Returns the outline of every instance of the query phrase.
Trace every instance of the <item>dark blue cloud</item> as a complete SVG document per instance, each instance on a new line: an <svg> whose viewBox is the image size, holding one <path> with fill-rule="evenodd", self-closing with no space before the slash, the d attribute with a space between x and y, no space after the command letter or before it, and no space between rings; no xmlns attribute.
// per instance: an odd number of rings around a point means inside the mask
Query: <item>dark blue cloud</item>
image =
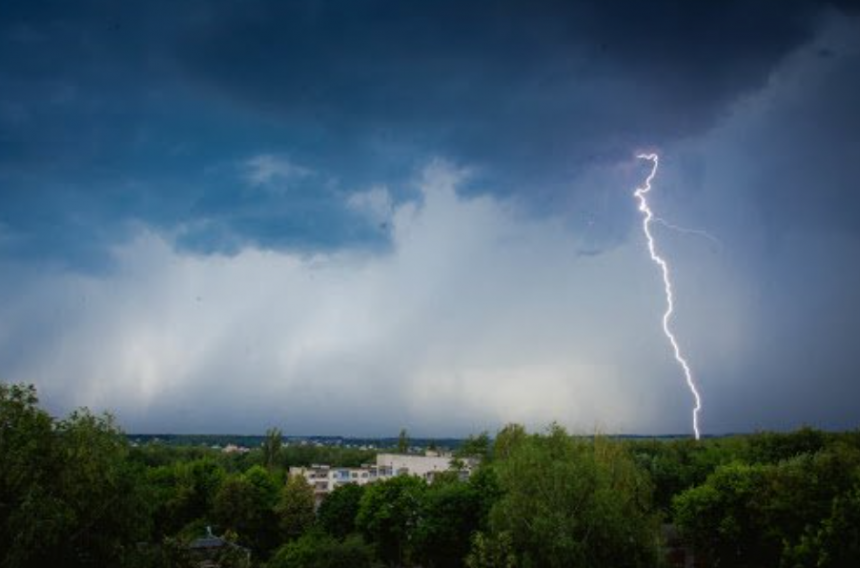
<svg viewBox="0 0 860 568"><path fill-rule="evenodd" d="M569 175L572 167L601 157L627 155L633 145L656 144L706 128L736 97L763 84L775 63L812 33L817 6L803 2L774 3L596 2L431 2L407 3L366 1L344 4L319 2L303 4L261 3L235 5L183 40L178 59L188 75L213 93L286 122L314 126L327 141L356 153L369 143L383 146L406 145L483 165L504 166L502 178L544 182Z"/></svg>
<svg viewBox="0 0 860 568"><path fill-rule="evenodd" d="M179 241L200 250L231 250L245 242L267 247L323 247L377 243L379 235L344 208L342 195L381 181L396 189L422 164L435 155L477 168L480 186L518 192L536 210L555 209L568 201L569 180L589 166L627 156L635 147L665 144L711 127L737 98L762 86L776 63L811 36L824 5L816 2L580 2L542 1L406 2L364 0L353 2L151 2L131 5L106 2L9 2L0 16L0 159L1 223L20 236L12 253L65 260L73 264L98 262L99 250L122 235L132 220L170 230L191 224ZM231 166L262 152L280 152L322 174L291 195L277 197L248 193Z"/></svg>

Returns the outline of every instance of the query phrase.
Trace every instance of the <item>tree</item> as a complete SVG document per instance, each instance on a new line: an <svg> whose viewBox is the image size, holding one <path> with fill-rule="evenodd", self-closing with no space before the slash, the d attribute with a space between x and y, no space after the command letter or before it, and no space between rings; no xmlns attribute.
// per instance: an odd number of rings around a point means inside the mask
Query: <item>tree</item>
<svg viewBox="0 0 860 568"><path fill-rule="evenodd" d="M399 476L394 478L367 486L361 500L356 524L367 540L374 545L380 558L391 564L401 565L409 559L413 552L411 543L423 506L423 498L428 485L421 479L411 476Z"/></svg>
<svg viewBox="0 0 860 568"><path fill-rule="evenodd" d="M488 530L490 513L493 507L502 495L502 491L499 485L498 477L495 469L492 464L484 463L472 472L468 480L469 485L476 496L477 500L478 525L480 530Z"/></svg>
<svg viewBox="0 0 860 568"><path fill-rule="evenodd" d="M814 566L818 568L851 568L860 565L860 481L850 491L834 499L829 516L815 527L808 527L800 542L787 551L785 566Z"/></svg>
<svg viewBox="0 0 860 568"><path fill-rule="evenodd" d="M182 528L196 520L200 520L205 525L211 523L213 502L226 475L224 469L211 458L195 459L188 463L180 463L152 468L146 472L153 504L153 518L155 535L159 537L174 535Z"/></svg>
<svg viewBox="0 0 860 568"><path fill-rule="evenodd" d="M472 540L471 550L466 559L465 563L468 568L517 568L517 560L513 548L512 539L509 532L500 532L492 537L482 532L474 533Z"/></svg>
<svg viewBox="0 0 860 568"><path fill-rule="evenodd" d="M420 514L420 520L414 532L413 546L415 551L415 558L423 566L434 568L456 568L462 566L470 547L470 539L473 533L479 529L481 512L480 494L469 484L458 480L447 483L439 484L435 483L426 489Z"/></svg>
<svg viewBox="0 0 860 568"><path fill-rule="evenodd" d="M221 486L215 498L213 514L219 526L225 530L233 530L241 536L249 534L258 522L257 518L259 514L254 495L254 489L248 480L243 475L234 475L227 478Z"/></svg>
<svg viewBox="0 0 860 568"><path fill-rule="evenodd" d="M523 436L517 429L494 463L502 494L490 513L490 542L501 542L502 534L508 534L517 565L555 567L581 566L622 568L652 566L656 564L659 553L658 523L650 508L651 487L646 475L639 469L621 445L598 437L591 441L572 438L559 426L553 425L546 435Z"/></svg>
<svg viewBox="0 0 860 568"><path fill-rule="evenodd" d="M7 385L0 382L0 474L0 552L0 566L10 565L10 557L23 562L29 555L18 533L22 522L26 524L30 520L22 514L22 509L34 507L32 500L48 493L59 466L59 449L56 444L53 432L53 421L49 415L38 407L38 399L34 387L25 385Z"/></svg>
<svg viewBox="0 0 860 568"><path fill-rule="evenodd" d="M720 467L702 484L684 492L674 499L674 518L683 536L691 542L717 566L756 567L766 565L797 565L796 559L817 555L817 542L829 542L826 528L830 516L834 525L838 525L843 503L852 503L850 497L841 497L850 491L860 471L860 452L855 448L835 443L827 449L813 454L803 453L774 464L751 464L735 463ZM845 532L844 537L847 543L851 538L851 532ZM811 532L820 525L820 534Z"/></svg>
<svg viewBox="0 0 860 568"><path fill-rule="evenodd" d="M376 565L372 547L366 544L356 534L342 541L340 541L328 535L317 533L310 533L282 547L267 565L268 568L370 568Z"/></svg>
<svg viewBox="0 0 860 568"><path fill-rule="evenodd" d="M738 460L739 456L744 455L748 452L748 445L745 437L728 437L704 441L691 439L671 440L642 440L625 442L636 463L649 473L654 485L654 505L664 513L670 513L673 497L681 492L704 482L718 467Z"/></svg>
<svg viewBox="0 0 860 568"><path fill-rule="evenodd" d="M493 454L495 459L507 459L516 447L527 439L526 429L521 425L512 423L507 425L498 432L494 443Z"/></svg>
<svg viewBox="0 0 860 568"><path fill-rule="evenodd" d="M129 551L135 540L146 537L149 510L142 491L142 474L128 462L128 443L110 415L95 416L86 410L72 412L68 418L57 423L56 431L63 456L63 467L55 481L62 499L73 512L75 529L68 535L68 544L79 550L80 557L89 559L88 563L100 566L118 562Z"/></svg>
<svg viewBox="0 0 860 568"><path fill-rule="evenodd" d="M399 433L397 449L398 449L398 452L403 454L408 453L409 449L410 442L407 431L404 427Z"/></svg>
<svg viewBox="0 0 860 568"><path fill-rule="evenodd" d="M199 568L199 562L194 559L187 542L173 537L162 538L159 543L139 543L136 547L133 555L123 567L127 568Z"/></svg>
<svg viewBox="0 0 860 568"><path fill-rule="evenodd" d="M0 384L0 543L0 566L18 567L60 565L71 567L121 565L130 554L134 542L146 537L148 530L148 514L140 471L127 460L129 446L110 415L96 416L85 410L76 411L64 420L56 421L39 408L35 390L32 386Z"/></svg>
<svg viewBox="0 0 860 568"><path fill-rule="evenodd" d="M254 466L241 475L235 475L227 478L221 486L214 500L213 515L221 529L234 531L238 536L238 543L250 548L255 554L265 558L278 541L277 518L275 512L278 490L268 471L260 466Z"/></svg>
<svg viewBox="0 0 860 568"><path fill-rule="evenodd" d="M306 532L313 524L315 520L315 501L313 489L302 475L290 475L282 491L279 505L277 510L280 522L281 534L288 540L294 540Z"/></svg>
<svg viewBox="0 0 860 568"><path fill-rule="evenodd" d="M488 459L491 445L491 443L488 433L485 431L476 436L470 435L455 452L455 456L459 458L477 458L483 460Z"/></svg>
<svg viewBox="0 0 860 568"><path fill-rule="evenodd" d="M214 498L225 478L226 474L223 467L210 458L203 458L192 461L187 468L187 475L190 483L191 495L189 502L189 514L193 519L206 518L211 514Z"/></svg>
<svg viewBox="0 0 860 568"><path fill-rule="evenodd" d="M745 437L745 450L740 457L749 463L777 464L781 461L803 454L815 454L825 447L828 436L823 432L804 425L795 431L787 433L767 432L761 432Z"/></svg>
<svg viewBox="0 0 860 568"><path fill-rule="evenodd" d="M364 493L364 487L351 483L337 487L325 497L318 509L317 516L323 530L334 537L342 539L357 530L356 523L356 518L358 514L361 499Z"/></svg>
<svg viewBox="0 0 860 568"><path fill-rule="evenodd" d="M265 439L262 445L263 455L263 463L266 468L273 469L277 464L281 453L283 442L282 432L276 428L271 428L267 430Z"/></svg>
<svg viewBox="0 0 860 568"><path fill-rule="evenodd" d="M674 519L685 539L692 543L697 551L705 555L717 566L753 566L778 564L779 544L763 537L766 529L761 511L761 501L766 490L766 466L758 464L752 465L735 463L721 467L703 484L684 492L674 500Z"/></svg>
<svg viewBox="0 0 860 568"><path fill-rule="evenodd" d="M279 494L278 486L275 480L268 470L260 466L253 466L247 470L244 474L245 479L249 481L254 490L255 498L260 508L273 509L278 502Z"/></svg>

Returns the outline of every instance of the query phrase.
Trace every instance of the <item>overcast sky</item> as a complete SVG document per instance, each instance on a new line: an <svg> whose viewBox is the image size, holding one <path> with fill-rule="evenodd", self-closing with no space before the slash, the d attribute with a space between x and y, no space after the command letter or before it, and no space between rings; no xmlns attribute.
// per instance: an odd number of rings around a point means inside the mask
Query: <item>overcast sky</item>
<svg viewBox="0 0 860 568"><path fill-rule="evenodd" d="M47 408L60 415L80 405L113 412L130 432L258 433L273 425L290 434L393 435L402 427L424 436L464 435L515 421L538 427L555 420L579 432L690 433L693 400L660 327L665 303L659 270L649 259L633 192L650 170L635 154L655 150L663 159L650 196L655 214L673 226L653 225L660 253L670 262L676 295L674 329L701 388L704 433L793 428L804 423L832 429L857 428L860 408L860 13L848 1L418 1L374 0L103 2L6 1L0 13L0 380L35 383Z"/></svg>

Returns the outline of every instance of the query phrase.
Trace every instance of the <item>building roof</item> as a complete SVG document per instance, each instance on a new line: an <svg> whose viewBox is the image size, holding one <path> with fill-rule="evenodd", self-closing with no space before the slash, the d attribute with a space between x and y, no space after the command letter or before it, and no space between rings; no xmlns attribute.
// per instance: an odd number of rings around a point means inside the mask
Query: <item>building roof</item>
<svg viewBox="0 0 860 568"><path fill-rule="evenodd" d="M189 545L189 549L209 549L220 548L232 544L228 541L216 536L208 536L200 538L193 541Z"/></svg>
<svg viewBox="0 0 860 568"><path fill-rule="evenodd" d="M225 547L238 548L244 550L248 550L243 547L239 546L234 543L214 535L210 527L207 527L207 535L203 537L194 540L188 545L189 549L194 550L207 551Z"/></svg>

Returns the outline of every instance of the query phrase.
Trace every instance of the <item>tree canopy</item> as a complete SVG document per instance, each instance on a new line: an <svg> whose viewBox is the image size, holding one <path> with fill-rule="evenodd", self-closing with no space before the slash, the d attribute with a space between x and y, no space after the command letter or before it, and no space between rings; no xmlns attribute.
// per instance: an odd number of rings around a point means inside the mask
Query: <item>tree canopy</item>
<svg viewBox="0 0 860 568"><path fill-rule="evenodd" d="M804 427L791 433L762 433L697 441L654 439L620 440L599 436L574 436L555 424L536 434L515 423L502 428L492 441L485 431L464 441L458 454L472 459L467 480L459 472L435 475L432 484L420 477L400 475L363 486L347 483L331 491L315 511L315 492L303 476L287 476L288 466L331 461L341 466L373 455L361 449L282 445L282 433L270 428L265 443L243 454L229 454L201 446L131 445L111 415L80 410L56 419L41 408L33 386L0 384L0 568L65 567L192 568L202 561L190 544L211 532L228 542L209 558L224 568L249 566L265 568L324 568L390 566L434 568L641 567L662 565L661 523L676 526L682 543L694 547L699 561L713 567L850 568L860 565L860 432L830 433Z"/></svg>

